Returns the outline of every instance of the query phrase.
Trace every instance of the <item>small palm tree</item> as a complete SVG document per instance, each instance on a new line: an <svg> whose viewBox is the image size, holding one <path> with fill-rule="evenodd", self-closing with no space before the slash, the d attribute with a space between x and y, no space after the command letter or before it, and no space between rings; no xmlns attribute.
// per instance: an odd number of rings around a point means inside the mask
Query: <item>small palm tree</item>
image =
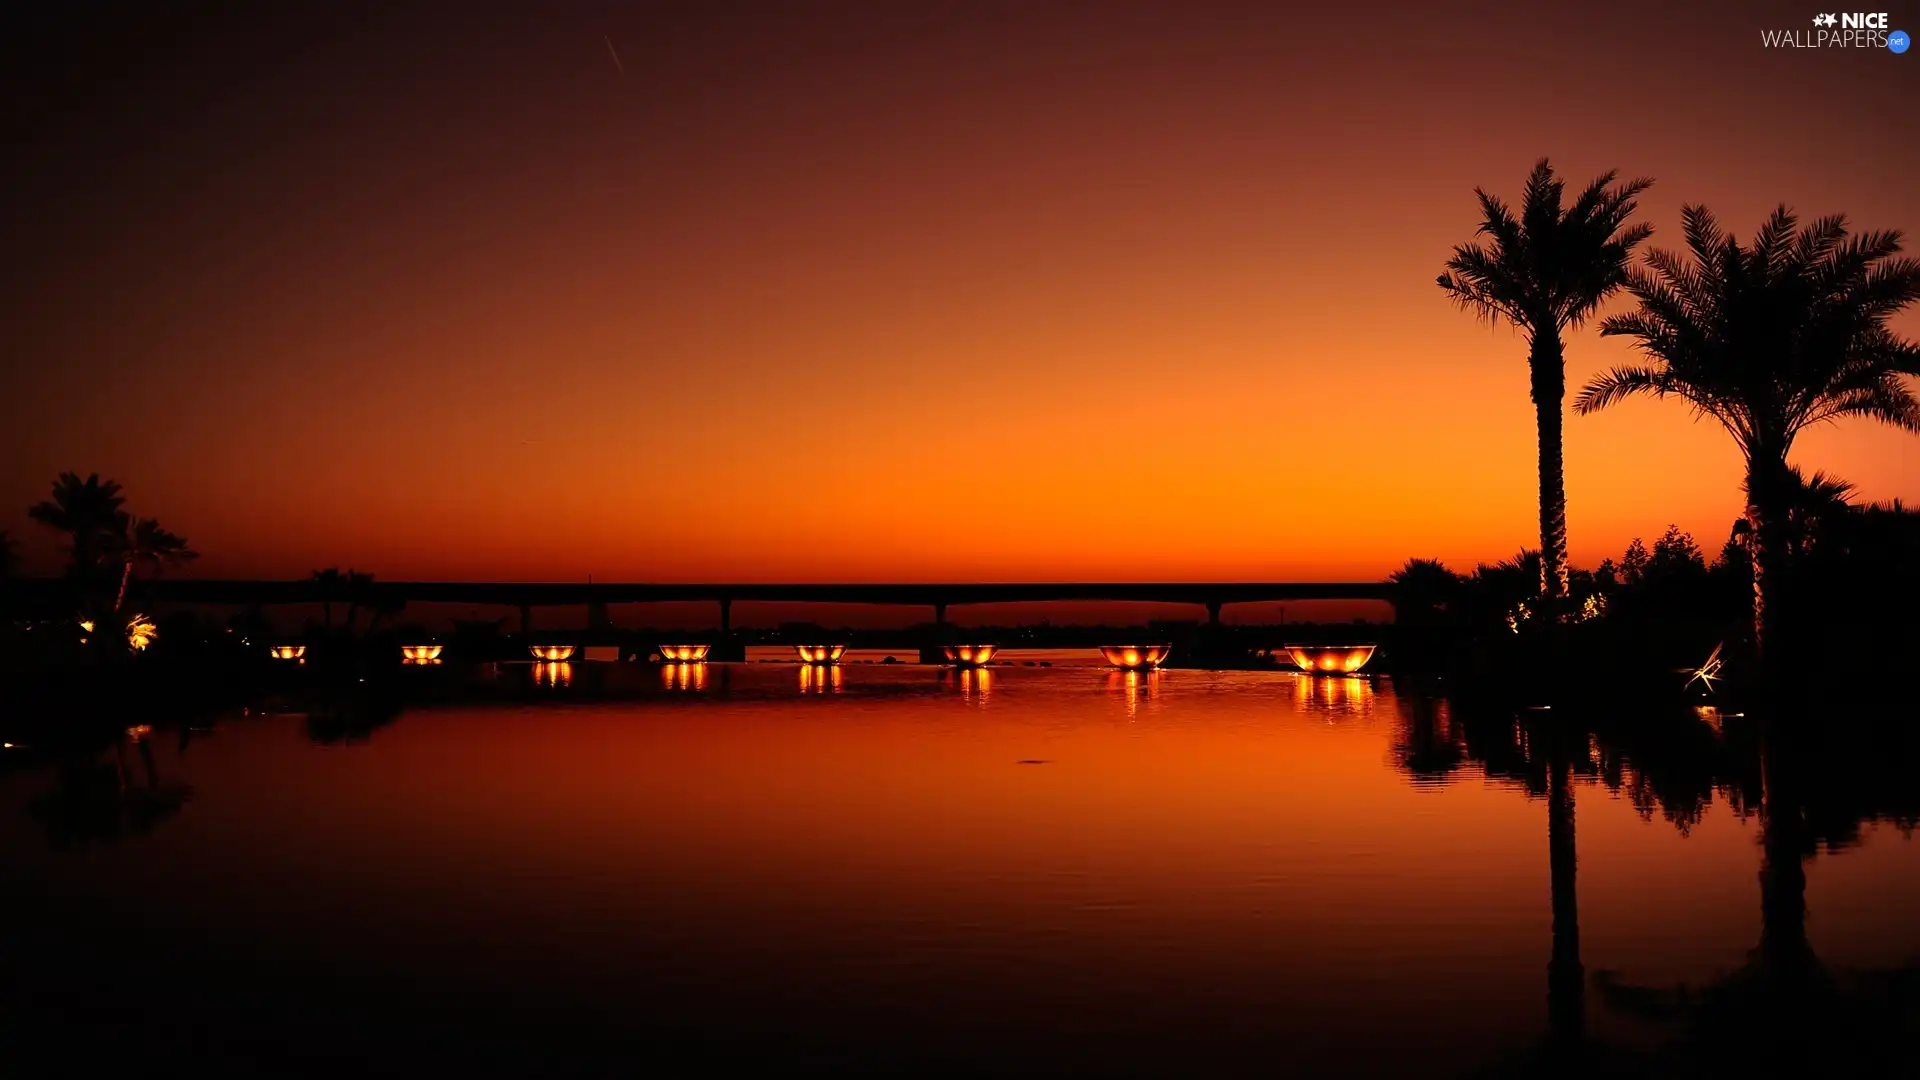
<svg viewBox="0 0 1920 1080"><path fill-rule="evenodd" d="M199 556L187 546L186 539L166 530L154 519L122 515L117 535L110 542L113 553L122 561L122 574L113 609L116 614L122 609L133 575L140 566L151 566L156 576L167 567L181 565Z"/></svg>
<svg viewBox="0 0 1920 1080"><path fill-rule="evenodd" d="M1460 592L1463 580L1438 560L1410 558L1404 567L1390 574L1388 580L1391 587L1391 599L1398 621L1413 624L1436 623Z"/></svg>
<svg viewBox="0 0 1920 1080"><path fill-rule="evenodd" d="M1679 397L1726 428L1746 458L1747 517L1751 531L1755 644L1762 651L1778 629L1776 605L1769 606L1791 551L1791 504L1796 486L1787 458L1797 434L1813 424L1861 415L1920 433L1920 408L1901 376L1920 373L1920 349L1894 335L1886 321L1920 298L1920 262L1900 257L1901 233L1890 231L1851 236L1841 215L1819 219L1802 228L1787 207L1779 207L1746 247L1724 232L1705 206L1688 206L1682 213L1690 260L1666 251L1649 252L1646 268L1632 271L1627 286L1640 308L1603 321L1602 336L1629 336L1653 364L1617 368L1591 381L1576 398L1575 411L1589 414L1639 394Z"/></svg>
<svg viewBox="0 0 1920 1080"><path fill-rule="evenodd" d="M358 613L362 606L372 606L371 588L374 579L372 574L363 574L350 569L346 574L343 582L348 606L346 624L348 631L352 632L356 628Z"/></svg>
<svg viewBox="0 0 1920 1080"><path fill-rule="evenodd" d="M120 485L112 480L102 481L97 473L89 474L83 481L76 473L62 472L53 484L50 497L29 509L30 519L68 535L67 551L71 560L70 571L77 576L90 575L103 564L121 522L124 499Z"/></svg>
<svg viewBox="0 0 1920 1080"><path fill-rule="evenodd" d="M1566 503L1563 469L1562 412L1565 389L1564 332L1580 327L1623 282L1632 250L1652 234L1650 225L1627 225L1639 197L1653 182L1649 177L1618 184L1613 170L1593 180L1568 206L1563 206L1564 184L1544 157L1536 164L1525 185L1517 214L1496 196L1476 188L1483 219L1477 231L1487 239L1457 246L1437 284L1460 306L1492 322L1506 322L1528 337L1532 400L1536 411L1538 453L1541 592L1554 608L1568 590Z"/></svg>
<svg viewBox="0 0 1920 1080"><path fill-rule="evenodd" d="M326 630L331 630L331 604L343 581L341 572L335 567L311 571L311 578L319 587L323 609L323 624Z"/></svg>

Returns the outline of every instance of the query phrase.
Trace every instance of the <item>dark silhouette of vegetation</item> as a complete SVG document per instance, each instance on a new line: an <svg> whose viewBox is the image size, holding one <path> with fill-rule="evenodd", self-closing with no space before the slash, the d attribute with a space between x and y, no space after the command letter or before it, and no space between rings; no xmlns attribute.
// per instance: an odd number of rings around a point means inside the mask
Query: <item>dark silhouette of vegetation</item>
<svg viewBox="0 0 1920 1080"><path fill-rule="evenodd" d="M192 796L192 788L160 778L150 742L151 728L130 728L113 740L109 759L103 763L98 747L68 754L54 769L55 785L51 791L27 801L26 814L43 825L52 846L72 851L148 832L180 813ZM137 773L127 757L130 746L142 765Z"/></svg>
<svg viewBox="0 0 1920 1080"><path fill-rule="evenodd" d="M1535 407L1538 439L1540 545L1542 577L1539 592L1551 614L1557 614L1568 588L1566 507L1562 446L1562 413L1565 390L1564 332L1582 325L1625 280L1631 251L1652 234L1650 225L1628 225L1640 195L1653 183L1648 177L1617 184L1615 171L1597 178L1564 206L1565 185L1543 157L1526 180L1517 213L1498 197L1476 188L1483 219L1477 232L1486 239L1457 246L1437 284L1459 305L1492 322L1506 322L1528 338L1531 396Z"/></svg>
<svg viewBox="0 0 1920 1080"><path fill-rule="evenodd" d="M372 591L373 575L360 573L350 569L341 581L347 604L346 630L350 633L356 631L359 612L364 607L371 607L373 602Z"/></svg>
<svg viewBox="0 0 1920 1080"><path fill-rule="evenodd" d="M330 631L332 627L331 617L333 600L340 595L345 578L337 567L311 571L310 579L318 584L323 608L323 628Z"/></svg>
<svg viewBox="0 0 1920 1080"><path fill-rule="evenodd" d="M1820 961L1807 938L1807 862L1859 844L1864 823L1887 822L1910 834L1920 822L1920 737L1901 715L1846 695L1857 683L1790 679L1750 714L1709 720L1682 707L1638 713L1615 708L1519 713L1474 697L1402 701L1396 760L1415 784L1444 782L1471 768L1547 801L1552 925L1546 985L1546 1037L1534 1052L1495 1071L1503 1075L1894 1075L1915 1062L1909 1023L1920 998L1920 969L1910 957L1891 956L1884 970L1840 970ZM1717 800L1732 814L1760 820L1756 873L1762 929L1747 962L1702 987L1635 986L1614 971L1581 972L1574 797L1583 778L1626 798L1647 820L1664 820L1684 836ZM1595 1042L1587 1034L1589 1009L1594 1005L1653 1024L1667 1036L1656 1049L1635 1051Z"/></svg>
<svg viewBox="0 0 1920 1080"><path fill-rule="evenodd" d="M122 514L111 542L114 557L122 562L122 572L112 611L118 614L124 607L129 587L137 570L143 566L150 567L157 577L166 567L181 565L199 556L188 547L185 539L166 530L155 519L134 517Z"/></svg>
<svg viewBox="0 0 1920 1080"><path fill-rule="evenodd" d="M1577 395L1575 411L1590 414L1638 394L1679 397L1729 431L1746 458L1747 519L1750 531L1753 628L1756 651L1764 651L1781 626L1771 595L1782 581L1792 551L1790 506L1795 485L1786 459L1799 432L1814 424L1860 415L1920 432L1920 407L1899 377L1920 373L1920 351L1888 329L1887 320L1920 297L1920 262L1902 258L1899 232L1872 232L1850 237L1844 216L1826 217L1803 227L1783 205L1745 246L1724 232L1707 208L1689 205L1682 214L1690 259L1662 250L1648 253L1646 268L1629 272L1627 286L1640 308L1603 320L1602 335L1630 337L1653 364L1619 367L1593 380Z"/></svg>
<svg viewBox="0 0 1920 1080"><path fill-rule="evenodd" d="M96 472L82 480L76 473L62 472L54 482L49 498L31 507L28 512L31 519L66 535L65 550L69 557L69 573L79 580L95 579L111 553L114 537L121 531L122 509L125 501L120 484L111 480L103 481Z"/></svg>
<svg viewBox="0 0 1920 1080"><path fill-rule="evenodd" d="M83 480L76 473L64 472L54 481L49 498L29 508L29 518L66 535L64 549L69 557L68 574L83 591L82 601L87 607L99 601L90 595L96 587L104 588L109 567L117 569L118 584L107 612L115 616L124 608L130 584L140 569L149 567L157 575L165 567L178 565L197 557L185 539L163 528L156 519L134 516L124 510L126 500L121 485L91 473Z"/></svg>

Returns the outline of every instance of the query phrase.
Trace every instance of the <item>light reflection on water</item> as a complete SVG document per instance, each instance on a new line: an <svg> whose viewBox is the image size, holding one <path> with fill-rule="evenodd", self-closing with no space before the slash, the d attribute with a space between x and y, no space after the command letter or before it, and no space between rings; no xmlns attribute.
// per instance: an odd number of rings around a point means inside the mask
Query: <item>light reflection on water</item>
<svg viewBox="0 0 1920 1080"><path fill-rule="evenodd" d="M1458 1072L1537 1045L1549 1029L1547 964L1574 919L1584 968L1636 986L1706 985L1745 964L1762 933L1757 880L1761 787L1732 765L1698 781L1692 763L1724 753L1711 726L1687 729L1687 750L1554 737L1541 717L1477 716L1378 679L1253 673L836 666L536 664L484 701L413 708L344 742L305 734L294 717L233 721L190 743L161 732L126 738L93 775L42 769L0 773L0 869L16 889L14 973L41 990L14 1010L24 1025L52 1024L77 1001L124 1016L129 1041L165 1050L204 1013L245 1016L249 1038L291 1040L314 1024L330 1033L319 1054L373 1055L389 1042L492 1064L574 1052L642 1062L669 1043L718 1060L753 1045L843 1062L963 1060L995 1073L1048 1070L1185 1074L1245 1061L1344 1073ZM1920 957L1920 860L1901 831L1868 823L1806 863L1806 939L1828 965L1883 966ZM1573 1001L1591 1038L1648 1039L1642 1023L1576 991ZM149 995L150 972L165 972L180 994ZM633 689L636 701L582 696L605 687Z"/></svg>

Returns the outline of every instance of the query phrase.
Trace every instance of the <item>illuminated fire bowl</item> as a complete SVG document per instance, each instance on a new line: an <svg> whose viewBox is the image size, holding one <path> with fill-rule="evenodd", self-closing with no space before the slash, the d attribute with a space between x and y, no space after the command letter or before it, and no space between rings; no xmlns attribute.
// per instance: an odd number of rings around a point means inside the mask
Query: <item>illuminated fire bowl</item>
<svg viewBox="0 0 1920 1080"><path fill-rule="evenodd" d="M405 645L401 650L404 659L411 662L421 663L439 660L445 646L439 645Z"/></svg>
<svg viewBox="0 0 1920 1080"><path fill-rule="evenodd" d="M283 660L299 660L303 658L306 650L306 646L273 646L270 650L270 654L273 658Z"/></svg>
<svg viewBox="0 0 1920 1080"><path fill-rule="evenodd" d="M1302 671L1327 674L1351 674L1357 672L1369 662L1376 648L1372 645L1325 646L1290 644L1284 647L1295 664Z"/></svg>
<svg viewBox="0 0 1920 1080"><path fill-rule="evenodd" d="M958 667L980 667L989 664L999 648L995 645L945 645L943 649L946 660Z"/></svg>
<svg viewBox="0 0 1920 1080"><path fill-rule="evenodd" d="M800 661L808 664L830 664L838 662L847 649L848 645L795 645Z"/></svg>
<svg viewBox="0 0 1920 1080"><path fill-rule="evenodd" d="M663 661L679 663L689 663L704 662L709 652L711 645L701 644L699 645L661 645L656 648Z"/></svg>
<svg viewBox="0 0 1920 1080"><path fill-rule="evenodd" d="M1100 646L1102 657L1111 665L1126 670L1151 670L1161 665L1170 653L1172 645L1143 645L1139 646Z"/></svg>
<svg viewBox="0 0 1920 1080"><path fill-rule="evenodd" d="M536 645L530 647L530 651L535 660L552 663L563 662L571 660L575 653L577 647L570 645Z"/></svg>

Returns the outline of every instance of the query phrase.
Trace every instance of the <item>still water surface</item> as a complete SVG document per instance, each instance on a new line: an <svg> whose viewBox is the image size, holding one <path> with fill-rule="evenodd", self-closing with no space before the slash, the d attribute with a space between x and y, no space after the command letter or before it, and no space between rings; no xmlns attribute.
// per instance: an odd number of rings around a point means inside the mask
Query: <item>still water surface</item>
<svg viewBox="0 0 1920 1080"><path fill-rule="evenodd" d="M770 1062L1010 1074L1080 1071L1114 1075L1469 1074L1524 1054L1547 1038L1552 911L1547 799L1476 764L1445 704L1396 695L1388 681L1193 671L1130 675L1080 668L955 671L858 665L823 672L754 663L681 668L593 665L539 683L530 664L483 673L502 694L410 709L358 738L335 740L298 712L234 717L196 734L152 734L153 776L129 753L130 785L184 798L143 831L85 820L52 767L0 772L0 863L7 885L5 1021L10 1045L247 1071L364 1070L427 1060L438 1070L641 1069L674 1062L680 1075ZM1715 798L1676 821L1627 776L1575 778L1578 934L1585 970L1649 988L1709 984L1746 963L1760 933L1758 814ZM1823 963L1883 968L1920 958L1920 861L1908 834L1868 823L1852 847L1807 861L1808 938ZM1587 996L1587 1037L1643 1045L1661 1034ZM637 700L568 700L570 691L626 679Z"/></svg>

